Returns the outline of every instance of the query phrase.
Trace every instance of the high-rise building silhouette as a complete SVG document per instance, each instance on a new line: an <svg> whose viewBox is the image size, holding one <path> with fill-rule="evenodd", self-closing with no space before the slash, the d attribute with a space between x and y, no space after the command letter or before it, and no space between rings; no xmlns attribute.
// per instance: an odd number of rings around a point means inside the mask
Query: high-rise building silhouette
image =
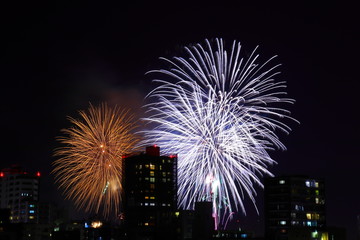
<svg viewBox="0 0 360 240"><path fill-rule="evenodd" d="M10 209L10 221L13 223L38 223L38 213L39 191L39 187L40 171L35 174L30 174L25 171L19 166L13 166L9 168L2 169L0 173L0 207L3 209Z"/></svg>
<svg viewBox="0 0 360 240"><path fill-rule="evenodd" d="M175 230L175 224L177 212L177 155L165 156L160 156L160 147L156 146L146 147L146 152L138 155L125 157L124 192L124 209L125 225L128 232L129 239L162 239L163 236L171 240Z"/></svg>
<svg viewBox="0 0 360 240"><path fill-rule="evenodd" d="M302 239L301 234L307 239L319 239L326 226L325 217L325 192L324 181L321 179L316 179L303 176L286 176L282 177L269 178L265 179L265 229L266 239L273 240Z"/></svg>

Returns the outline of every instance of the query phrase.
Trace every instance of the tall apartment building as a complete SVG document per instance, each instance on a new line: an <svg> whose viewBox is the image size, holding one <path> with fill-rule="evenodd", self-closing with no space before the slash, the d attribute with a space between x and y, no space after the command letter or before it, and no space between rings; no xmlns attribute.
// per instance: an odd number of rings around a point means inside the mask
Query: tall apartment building
<svg viewBox="0 0 360 240"><path fill-rule="evenodd" d="M2 169L0 173L0 208L5 209L10 209L10 221L13 223L38 223L38 211L39 191L39 187L40 171L35 174L30 174L25 171L19 166L13 166L9 168Z"/></svg>
<svg viewBox="0 0 360 240"><path fill-rule="evenodd" d="M324 229L326 225L325 218L325 192L324 181L320 179L316 179L303 176L286 176L265 179L265 229L266 239L273 240L302 239L320 239L323 232L325 236Z"/></svg>
<svg viewBox="0 0 360 240"><path fill-rule="evenodd" d="M129 239L162 239L162 236L171 240L174 232L174 222L178 214L177 209L177 155L165 156L160 156L160 147L156 146L147 147L145 153L138 155L125 158L124 191L124 212L126 228L128 231Z"/></svg>

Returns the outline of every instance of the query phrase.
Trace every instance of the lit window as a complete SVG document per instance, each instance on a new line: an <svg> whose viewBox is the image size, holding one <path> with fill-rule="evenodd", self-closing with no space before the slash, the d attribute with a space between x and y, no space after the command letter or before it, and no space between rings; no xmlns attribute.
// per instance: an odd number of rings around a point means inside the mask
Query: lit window
<svg viewBox="0 0 360 240"><path fill-rule="evenodd" d="M151 164L150 163L150 168L151 170L155 170L155 165Z"/></svg>
<svg viewBox="0 0 360 240"><path fill-rule="evenodd" d="M315 199L315 203L318 204L319 204L319 198L316 197Z"/></svg>
<svg viewBox="0 0 360 240"><path fill-rule="evenodd" d="M310 187L310 181L306 181L305 183L306 187Z"/></svg>
<svg viewBox="0 0 360 240"><path fill-rule="evenodd" d="M33 210L29 210L30 215L31 214L35 213L35 211Z"/></svg>
<svg viewBox="0 0 360 240"><path fill-rule="evenodd" d="M154 171L150 171L150 176L154 176Z"/></svg>
<svg viewBox="0 0 360 240"><path fill-rule="evenodd" d="M148 203L144 203L145 206L148 206Z"/></svg>
<svg viewBox="0 0 360 240"><path fill-rule="evenodd" d="M162 165L159 165L159 170L162 170Z"/></svg>
<svg viewBox="0 0 360 240"><path fill-rule="evenodd" d="M311 213L306 213L306 216L308 220L311 220L312 218Z"/></svg>
<svg viewBox="0 0 360 240"><path fill-rule="evenodd" d="M29 216L29 219L34 219L34 216Z"/></svg>
<svg viewBox="0 0 360 240"><path fill-rule="evenodd" d="M315 182L315 187L318 188L319 187L319 183L317 182Z"/></svg>
<svg viewBox="0 0 360 240"><path fill-rule="evenodd" d="M32 204L29 205L30 208L34 208L36 206Z"/></svg>
<svg viewBox="0 0 360 240"><path fill-rule="evenodd" d="M155 199L155 197L153 196L151 196L150 199Z"/></svg>
<svg viewBox="0 0 360 240"><path fill-rule="evenodd" d="M145 199L149 199L149 197L147 196L145 196Z"/></svg>
<svg viewBox="0 0 360 240"><path fill-rule="evenodd" d="M280 225L286 225L286 221L280 221Z"/></svg>
<svg viewBox="0 0 360 240"><path fill-rule="evenodd" d="M150 182L155 182L155 178L153 177L151 177L150 180Z"/></svg>
<svg viewBox="0 0 360 240"><path fill-rule="evenodd" d="M146 226L148 226L150 224L147 222L143 224Z"/></svg>
<svg viewBox="0 0 360 240"><path fill-rule="evenodd" d="M306 224L306 225L311 227L312 223L311 225L311 221L307 221Z"/></svg>
<svg viewBox="0 0 360 240"><path fill-rule="evenodd" d="M150 206L155 206L155 203L150 203Z"/></svg>
<svg viewBox="0 0 360 240"><path fill-rule="evenodd" d="M149 165L147 164L146 163L145 168L149 168Z"/></svg>
<svg viewBox="0 0 360 240"><path fill-rule="evenodd" d="M142 169L142 165L139 165L139 169Z"/></svg>
<svg viewBox="0 0 360 240"><path fill-rule="evenodd" d="M285 180L281 180L280 179L279 184L285 184Z"/></svg>
<svg viewBox="0 0 360 240"><path fill-rule="evenodd" d="M319 190L315 190L315 193L318 197L319 193Z"/></svg>

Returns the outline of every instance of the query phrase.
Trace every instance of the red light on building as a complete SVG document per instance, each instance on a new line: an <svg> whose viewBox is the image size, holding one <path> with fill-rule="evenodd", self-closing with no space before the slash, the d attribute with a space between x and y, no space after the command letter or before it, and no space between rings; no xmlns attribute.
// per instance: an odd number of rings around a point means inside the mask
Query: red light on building
<svg viewBox="0 0 360 240"><path fill-rule="evenodd" d="M2 172L0 172L0 177L4 177L4 173Z"/></svg>
<svg viewBox="0 0 360 240"><path fill-rule="evenodd" d="M178 156L176 155L171 155L168 157L172 158L176 158Z"/></svg>
<svg viewBox="0 0 360 240"><path fill-rule="evenodd" d="M36 173L37 178L38 177L42 176L41 175L39 171Z"/></svg>

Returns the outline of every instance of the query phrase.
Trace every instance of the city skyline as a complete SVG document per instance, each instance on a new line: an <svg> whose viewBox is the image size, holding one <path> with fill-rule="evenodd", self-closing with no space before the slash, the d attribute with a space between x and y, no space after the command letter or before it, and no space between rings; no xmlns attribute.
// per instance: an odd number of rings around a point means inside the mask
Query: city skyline
<svg viewBox="0 0 360 240"><path fill-rule="evenodd" d="M240 41L249 53L257 44L264 59L278 54L281 73L280 78L287 81L287 93L297 101L290 109L293 116L300 121L300 125L294 125L291 135L279 135L288 149L284 152L270 152L271 156L279 163L270 169L275 175L292 174L304 174L325 179L327 190L328 224L346 226L348 230L355 229L356 217L359 212L360 192L352 187L360 182L356 174L360 168L356 150L359 131L356 115L357 96L356 57L358 34L355 10L352 6L332 4L273 5L269 3L227 5L223 4L216 5L196 3L192 6L179 5L173 8L165 4L134 4L69 6L60 4L47 7L29 4L22 6L8 6L9 11L2 16L7 24L5 28L6 36L4 71L1 78L5 80L2 98L4 109L3 125L5 129L6 151L1 162L1 169L12 163L18 163L34 171L38 170L43 173L45 186L52 187L52 176L48 177L54 148L58 147L55 137L60 135L60 129L68 127L66 116L76 116L78 110L86 109L89 102L96 103L107 101L112 103L126 99L135 105L141 105L142 98L153 86L145 72L159 66L158 57L178 55L183 46L202 41L206 38L222 37L229 44L234 40ZM255 212L250 211L248 217L256 219Z"/></svg>

